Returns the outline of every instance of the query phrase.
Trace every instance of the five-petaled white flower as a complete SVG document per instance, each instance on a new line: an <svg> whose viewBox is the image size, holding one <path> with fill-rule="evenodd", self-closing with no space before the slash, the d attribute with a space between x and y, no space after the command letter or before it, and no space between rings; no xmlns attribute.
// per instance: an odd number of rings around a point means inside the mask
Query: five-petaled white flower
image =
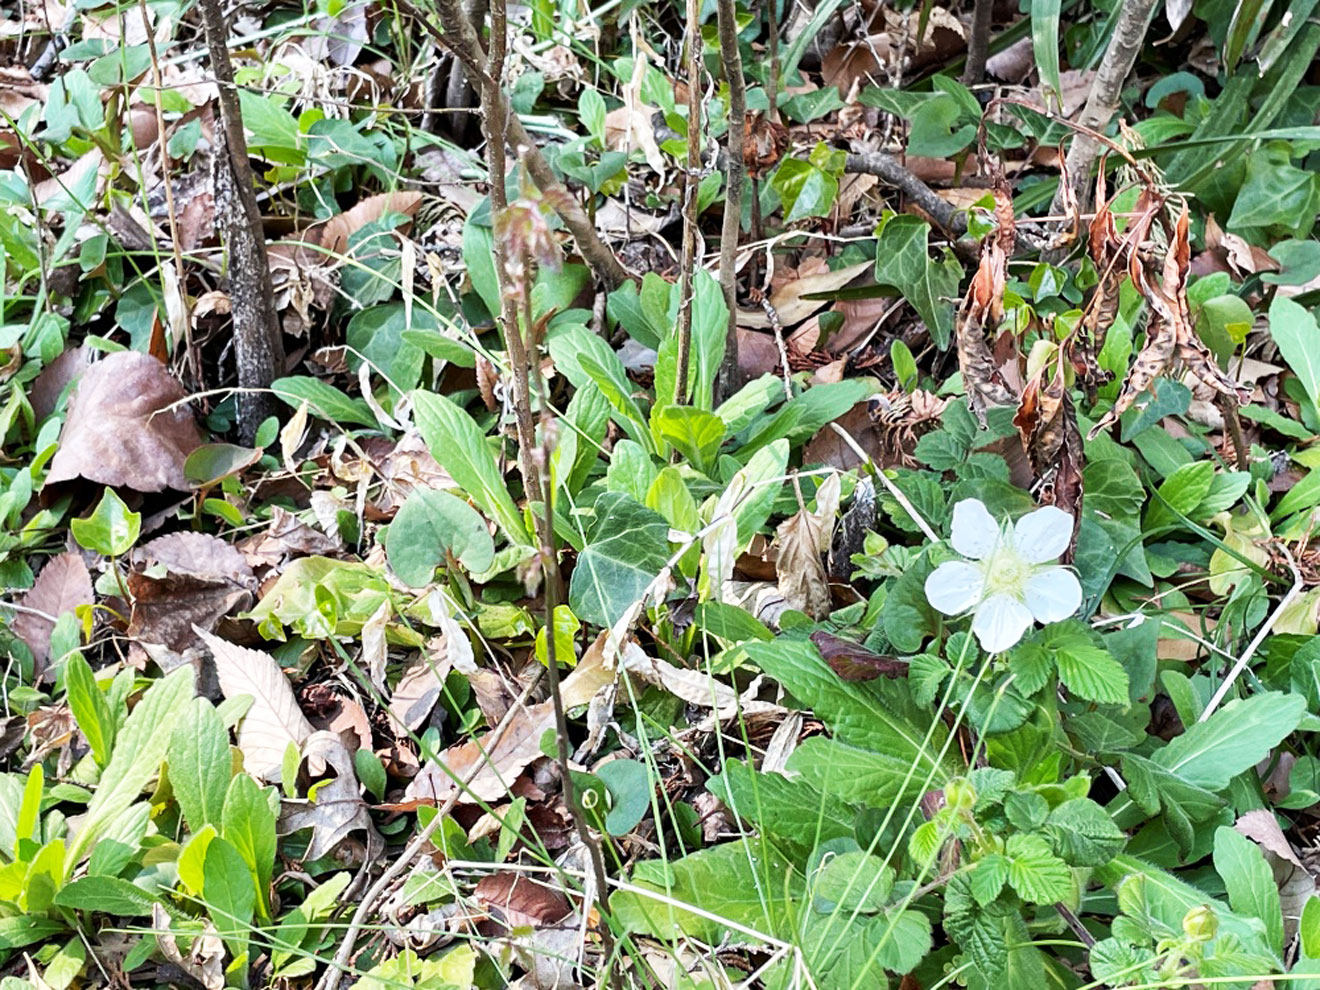
<svg viewBox="0 0 1320 990"><path fill-rule="evenodd" d="M1015 645L1036 620L1044 624L1060 621L1074 614L1081 604L1082 592L1078 579L1070 568L1049 563L1059 557L1070 543L1074 518L1055 506L1046 506L1024 515L1013 525L998 523L980 500L969 499L958 502L953 509L951 544L967 561L948 561L936 568L925 581L925 594L931 605L946 615L973 613L972 629L985 651L999 653Z"/></svg>

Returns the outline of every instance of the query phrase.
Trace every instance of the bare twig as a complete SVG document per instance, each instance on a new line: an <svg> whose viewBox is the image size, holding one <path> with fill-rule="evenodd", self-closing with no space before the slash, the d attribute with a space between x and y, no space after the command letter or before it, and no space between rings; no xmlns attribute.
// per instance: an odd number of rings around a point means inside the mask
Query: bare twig
<svg viewBox="0 0 1320 990"><path fill-rule="evenodd" d="M738 386L739 351L737 333L737 283L736 260L741 224L742 202L745 175L744 142L746 123L746 93L739 44L734 0L717 0L717 16L721 55L729 87L728 131L726 136L725 199L721 233L719 278L728 312L726 347L717 385L717 401L723 401L736 391Z"/></svg>
<svg viewBox="0 0 1320 990"><path fill-rule="evenodd" d="M537 186L548 199L573 237L581 254L597 278L611 289L628 279L628 274L616 257L600 238L592 222L580 205L556 178L549 164L510 108L507 97L501 89L499 95L509 143L517 149L521 162ZM397 6L402 12L411 16L437 41L452 51L463 65L470 79L484 91L491 82L485 63L485 54L476 30L463 8L460 0L434 0L434 6L439 15L443 30L435 25L409 0L398 0Z"/></svg>
<svg viewBox="0 0 1320 990"><path fill-rule="evenodd" d="M227 46L227 33L219 0L199 0L211 65L218 85L221 126L217 136L223 146L223 153L216 155L216 213L224 222L234 342L239 387L238 400L239 431L245 442L251 443L261 422L275 411L275 399L268 386L282 373L284 360L280 330L273 306L273 291L262 220L255 198L255 183L248 157L240 106Z"/></svg>
<svg viewBox="0 0 1320 990"><path fill-rule="evenodd" d="M1083 127L1103 132L1120 106L1121 91L1139 53L1156 5L1155 0L1123 0L1113 35L1093 81L1087 100L1078 121ZM1078 133L1073 139L1066 158L1066 169L1078 201L1084 209L1089 201L1091 170L1099 153L1100 143L1085 133ZM1055 197L1051 212L1061 212L1065 195L1060 191Z"/></svg>
<svg viewBox="0 0 1320 990"><path fill-rule="evenodd" d="M968 40L968 50L964 70L961 76L961 82L968 86L975 85L983 81L988 52L993 15L993 0L975 0L974 5L971 33Z"/></svg>
<svg viewBox="0 0 1320 990"><path fill-rule="evenodd" d="M701 167L701 111L700 62L703 43L700 30L700 5L698 0L687 0L687 73L688 107L687 130L687 167L684 186L680 272L680 299L676 331L677 339L677 356L673 402L680 405L687 403L693 310L694 270L698 263L697 240L697 214Z"/></svg>
<svg viewBox="0 0 1320 990"><path fill-rule="evenodd" d="M884 183L902 192L948 234L958 237L967 230L967 222L965 213L954 208L925 183L891 156L882 152L848 153L845 165L845 172L874 175Z"/></svg>

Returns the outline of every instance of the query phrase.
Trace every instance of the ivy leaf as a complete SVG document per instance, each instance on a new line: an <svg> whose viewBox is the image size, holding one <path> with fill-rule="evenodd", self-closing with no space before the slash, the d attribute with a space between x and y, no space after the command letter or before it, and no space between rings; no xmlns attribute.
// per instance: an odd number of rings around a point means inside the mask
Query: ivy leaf
<svg viewBox="0 0 1320 990"><path fill-rule="evenodd" d="M131 511L113 489L107 487L91 517L71 520L70 527L75 539L84 548L107 557L120 557L135 544L141 530L141 514Z"/></svg>
<svg viewBox="0 0 1320 990"><path fill-rule="evenodd" d="M605 492L595 504L598 520L589 543L579 556L570 583L569 603L575 614L585 621L609 628L640 598L665 567L669 560L668 525L660 515L620 492Z"/></svg>
<svg viewBox="0 0 1320 990"><path fill-rule="evenodd" d="M932 339L941 350L947 347L952 335L954 304L962 267L946 252L941 261L932 261L929 256L929 224L914 216L903 214L889 217L878 229L877 259L875 277L877 282L896 288L915 309L930 331Z"/></svg>

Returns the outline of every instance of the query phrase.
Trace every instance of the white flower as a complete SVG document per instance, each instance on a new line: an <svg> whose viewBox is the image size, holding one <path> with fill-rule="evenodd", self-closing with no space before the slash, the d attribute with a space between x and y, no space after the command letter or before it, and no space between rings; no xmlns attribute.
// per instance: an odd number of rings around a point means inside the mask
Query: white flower
<svg viewBox="0 0 1320 990"><path fill-rule="evenodd" d="M949 561L936 568L925 581L925 593L931 605L946 615L973 613L972 630L987 653L999 653L1015 645L1036 620L1043 624L1060 621L1074 614L1081 604L1082 590L1072 569L1048 563L1058 558L1068 546L1073 530L1073 517L1056 507L1046 506L1022 516L1015 525L1000 525L978 499L967 499L953 506L951 546L970 561Z"/></svg>

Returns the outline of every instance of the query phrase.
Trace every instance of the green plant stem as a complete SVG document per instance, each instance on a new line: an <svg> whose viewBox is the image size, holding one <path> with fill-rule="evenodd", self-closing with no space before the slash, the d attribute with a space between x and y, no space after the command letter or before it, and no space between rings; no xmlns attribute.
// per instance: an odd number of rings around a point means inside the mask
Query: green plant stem
<svg viewBox="0 0 1320 990"><path fill-rule="evenodd" d="M739 386L739 348L737 332L737 283L736 260L741 225L743 192L745 181L744 143L746 126L746 90L741 58L734 0L717 0L717 17L721 57L729 87L728 130L726 136L726 161L725 200L721 231L719 279L728 311L725 352L717 383L717 404L732 395Z"/></svg>

